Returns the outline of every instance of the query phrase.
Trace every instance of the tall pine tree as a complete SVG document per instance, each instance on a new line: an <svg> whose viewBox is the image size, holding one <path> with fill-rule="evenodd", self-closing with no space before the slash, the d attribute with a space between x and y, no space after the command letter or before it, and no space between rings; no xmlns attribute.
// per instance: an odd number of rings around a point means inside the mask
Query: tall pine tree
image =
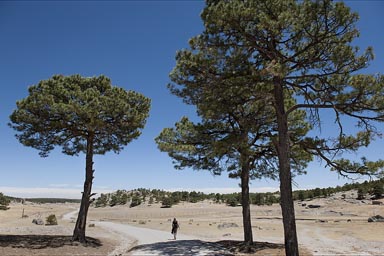
<svg viewBox="0 0 384 256"><path fill-rule="evenodd" d="M362 55L359 48L353 45L353 41L359 34L355 26L358 18L343 2L334 2L330 0L309 1L277 0L273 1L253 0L237 0L225 1L209 0L201 16L206 27L202 34L194 38L200 42L188 52L191 62L180 60L178 64L188 65L182 73L174 74L175 78L182 80L183 90L173 92L182 97L189 94L199 93L205 81L195 74L199 69L202 74L206 73L210 80L219 83L224 79L221 73L216 74L208 67L209 56L201 61L198 57L201 52L219 53L235 64L244 63L248 66L247 81L264 81L266 86L257 88L255 95L264 95L273 111L276 128L276 137L273 141L277 153L286 251L286 255L299 255L292 192L292 160L294 156L292 145L325 161L327 166L345 176L352 173L374 175L378 173L384 165L382 161L371 162L364 158L356 162L341 157L343 153L356 151L363 146L367 146L378 133L375 127L375 121L383 121L383 97L384 93L383 76L362 74L358 72L363 70L373 58L372 49L368 48ZM305 122L310 122L314 136L292 141L290 119L297 114L297 110L307 111ZM325 120L331 120L336 124L332 138L323 136L320 131ZM239 79L235 70L233 70L233 80ZM239 84L228 84L222 85L236 88ZM224 69L228 62L223 61L220 67ZM186 103L199 104L188 99ZM286 101L293 98L292 105ZM355 124L352 129L347 129L351 124ZM241 53L240 61L236 57ZM214 102L214 97L207 104Z"/></svg>
<svg viewBox="0 0 384 256"><path fill-rule="evenodd" d="M72 155L77 155L81 152L86 154L85 183L79 212L72 238L85 244L86 240L85 233L87 215L92 195L93 175L93 154L104 154L109 151L120 152L124 146L140 135L149 113L150 105L150 100L139 93L112 86L110 79L104 76L85 78L78 75L67 76L55 75L50 79L41 81L29 88L29 96L17 102L17 108L10 116L11 121L10 126L17 131L16 137L23 145L35 148L40 151L40 155L44 157L57 146L61 146L63 154Z"/></svg>
<svg viewBox="0 0 384 256"><path fill-rule="evenodd" d="M192 167L197 170L208 170L217 175L228 171L231 178L240 178L245 249L253 243L249 195L249 184L251 179L266 177L275 178L278 174L278 159L274 143L276 139L277 131L273 106L270 105L271 97L263 91L267 88L272 89L272 82L261 80L261 75L255 78L253 69L246 52L241 49L230 48L231 56L224 50L211 49L205 45L205 41L198 37L190 41L191 50L180 51L177 55L177 64L170 76L173 82L170 86L171 91L189 104L195 105L202 122L194 124L186 117L176 124L174 128L166 128L156 139L160 150L166 152L175 160L176 168ZM290 119L290 132L292 141L300 141L309 129L309 125L303 122L305 112L296 110ZM310 154L293 145L296 150L292 156L292 167L300 173L311 158ZM294 105L294 100L287 95L286 104Z"/></svg>

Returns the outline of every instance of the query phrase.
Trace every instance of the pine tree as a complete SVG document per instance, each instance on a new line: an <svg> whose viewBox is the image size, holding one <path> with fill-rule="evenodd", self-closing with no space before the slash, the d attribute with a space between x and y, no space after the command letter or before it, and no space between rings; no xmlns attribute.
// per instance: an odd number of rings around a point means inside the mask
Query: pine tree
<svg viewBox="0 0 384 256"><path fill-rule="evenodd" d="M66 76L56 75L50 79L41 81L29 88L29 96L17 102L17 108L10 116L11 121L10 126L17 131L16 137L23 145L39 149L41 157L45 157L57 146L61 146L63 154L72 155L77 155L82 152L86 154L86 164L84 188L78 217L73 234L73 239L84 243L86 242L85 233L87 215L91 197L95 194L91 193L94 175L93 164L93 154L104 154L109 151L120 152L123 147L140 135L148 116L150 105L150 100L139 93L112 86L110 79L104 76L84 78L79 75Z"/></svg>
<svg viewBox="0 0 384 256"><path fill-rule="evenodd" d="M3 195L3 193L0 193L0 210L7 210L8 208L9 203L10 205L10 199Z"/></svg>
<svg viewBox="0 0 384 256"><path fill-rule="evenodd" d="M355 151L363 146L367 146L377 133L374 121L382 121L384 105L383 75L375 75L357 74L360 70L365 68L373 57L372 49L368 48L363 54L359 56L359 49L353 46L351 41L359 35L355 25L358 18L343 2L334 2L329 0L313 1L308 0L300 1L288 0L266 1L259 0L247 1L240 0L226 1L209 0L202 14L205 30L199 37L213 51L224 53L230 58L240 52L248 57L246 62L254 70L247 75L258 81L267 81L273 85L271 89L266 88L263 92L266 97L270 97L270 103L274 110L277 129L275 143L278 159L281 199L284 227L286 255L299 255L292 192L292 145L299 147L311 154L324 160L326 164L343 175L356 173L374 175L384 165L382 161L372 162L363 157L359 163L340 157L341 153ZM339 129L333 138L321 138L321 133L313 133L314 137L309 137L293 144L290 135L289 119L298 108L307 111L306 120L311 123L313 129L321 129L323 117L333 113L334 121ZM345 120L356 123L356 132L347 134L343 128ZM292 96L298 101L291 105L285 103L287 95ZM199 66L191 65L190 70L197 70ZM205 68L202 72L210 73L210 68ZM199 48L191 49L196 52Z"/></svg>

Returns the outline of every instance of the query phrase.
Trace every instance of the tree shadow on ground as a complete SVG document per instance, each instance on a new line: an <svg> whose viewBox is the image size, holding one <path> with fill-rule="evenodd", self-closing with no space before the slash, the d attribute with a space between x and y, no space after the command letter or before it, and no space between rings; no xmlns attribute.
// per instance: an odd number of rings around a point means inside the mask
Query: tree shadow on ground
<svg viewBox="0 0 384 256"><path fill-rule="evenodd" d="M259 252L266 250L285 250L285 248L284 244L273 243L265 242L259 242L255 241L252 246L245 245L243 241L225 240L216 242L225 248L232 253L241 253L239 254L245 253L256 254Z"/></svg>
<svg viewBox="0 0 384 256"><path fill-rule="evenodd" d="M101 241L95 238L87 237L87 244L82 244L78 242L70 240L73 238L71 236L49 235L0 235L0 247L24 248L29 249L38 249L53 248L57 248L65 246L77 246L81 245L94 248L102 246Z"/></svg>
<svg viewBox="0 0 384 256"><path fill-rule="evenodd" d="M254 245L250 247L245 247L244 243L240 241L235 241L229 240L214 242L207 242L199 240L179 240L177 241L161 242L157 243L140 245L134 247L129 251L134 255L164 255L168 256L175 255L201 255L218 256L220 255L225 256L229 256L247 252L253 254L263 250L270 249L281 249L285 248L283 244L278 244L259 242L254 242Z"/></svg>

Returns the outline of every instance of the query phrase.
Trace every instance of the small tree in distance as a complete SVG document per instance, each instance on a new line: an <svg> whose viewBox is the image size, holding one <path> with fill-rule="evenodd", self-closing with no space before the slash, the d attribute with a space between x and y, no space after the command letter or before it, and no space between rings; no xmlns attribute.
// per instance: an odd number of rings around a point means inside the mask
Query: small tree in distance
<svg viewBox="0 0 384 256"><path fill-rule="evenodd" d="M162 208L171 208L174 203L171 197L164 197L162 200Z"/></svg>
<svg viewBox="0 0 384 256"><path fill-rule="evenodd" d="M16 137L23 145L35 148L40 151L41 157L46 157L55 146L61 146L63 154L72 155L77 155L81 152L86 154L85 183L80 208L72 239L84 243L86 242L85 232L87 215L91 197L95 194L91 193L94 172L93 167L93 154L104 154L109 151L120 152L123 147L140 135L149 114L150 100L142 95L133 91L128 91L111 85L110 79L104 76L83 78L79 75L66 76L60 75L55 75L51 79L43 80L29 88L29 96L17 102L17 108L10 116L10 126L17 131Z"/></svg>
<svg viewBox="0 0 384 256"><path fill-rule="evenodd" d="M8 206L10 202L10 199L3 195L3 193L0 193L0 210L5 210L9 209Z"/></svg>
<svg viewBox="0 0 384 256"><path fill-rule="evenodd" d="M372 193L376 199L378 199L382 198L383 192L384 194L384 184L380 182L379 182L374 185Z"/></svg>

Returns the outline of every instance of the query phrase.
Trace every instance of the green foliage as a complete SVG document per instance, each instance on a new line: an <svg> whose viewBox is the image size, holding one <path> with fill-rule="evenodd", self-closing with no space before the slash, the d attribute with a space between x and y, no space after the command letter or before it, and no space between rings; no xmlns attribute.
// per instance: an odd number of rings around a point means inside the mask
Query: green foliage
<svg viewBox="0 0 384 256"><path fill-rule="evenodd" d="M142 202L140 197L136 195L134 197L133 195L130 205L130 207L134 207L140 205Z"/></svg>
<svg viewBox="0 0 384 256"><path fill-rule="evenodd" d="M86 141L92 136L94 146L94 154L103 154L108 151L118 152L131 141L139 136L148 116L150 105L150 100L138 93L113 86L108 78L104 76L85 78L78 75L67 76L55 75L51 79L43 80L29 88L29 96L17 102L17 108L10 116L11 123L9 125L18 132L16 136L23 145L38 149L41 156L46 156L56 146L61 146L63 153L70 155L76 155L81 152L86 152Z"/></svg>
<svg viewBox="0 0 384 256"><path fill-rule="evenodd" d="M384 107L384 77L380 75L359 74L373 58L372 48L368 48L362 55L359 48L353 46L353 40L360 35L355 26L359 16L350 10L344 2L327 0L313 1L278 0L274 1L256 0L249 1L239 0L223 1L209 0L201 15L204 26L204 32L190 40L191 50L178 51L176 68L171 72L171 78L174 83L170 85L172 92L182 98L186 103L196 105L205 125L204 118L217 120L220 114L227 113L228 119L221 119L227 121L239 108L229 109L225 107L240 106L240 110L247 110L240 117L248 117L266 110L267 124L271 132L266 136L255 136L261 139L260 148L270 144L265 140L272 139L271 154L260 154L258 159L265 160L257 167L272 166L279 171L286 251L286 255L298 255L294 210L292 199L292 171L297 170L302 171L307 162L316 157L323 159L327 166L343 175L356 174L381 175L384 165L384 161L369 161L363 157L360 162L343 158L343 154L357 151L360 147L367 146L379 133L375 127L375 121L383 121ZM190 166L198 160L197 168L213 170L214 173L220 171L217 167L220 153L231 159L236 163L245 163L239 158L228 157L232 145L239 153L244 151L245 141L238 138L217 149L200 141L210 140L197 135L199 130L185 122L174 130L168 130L160 136L160 142L177 145L179 141L182 146L173 150L163 145L159 146L160 150L165 151L178 162ZM331 113L336 124L332 137L322 135L323 114L329 119ZM233 126L246 127L243 123L236 122L240 116L236 116ZM247 97L246 89L254 87L252 97ZM294 126L301 122L304 126L302 131ZM234 166L233 170L242 170L228 161L228 166ZM250 134L249 130L238 130L237 135L243 132ZM317 129L308 136L308 129ZM269 157L275 155L279 159L273 158L272 165ZM244 104L235 104L237 98ZM312 196L318 196L318 189ZM232 138L227 133L225 138ZM173 136L178 139L169 140Z"/></svg>
<svg viewBox="0 0 384 256"><path fill-rule="evenodd" d="M302 190L298 192L298 199L302 201L305 200L305 195L303 191Z"/></svg>
<svg viewBox="0 0 384 256"><path fill-rule="evenodd" d="M108 203L109 198L107 194L103 194L103 192L100 196L100 197L97 198L95 202L95 206L98 207L106 207Z"/></svg>
<svg viewBox="0 0 384 256"><path fill-rule="evenodd" d="M222 195L220 193L216 193L214 196L215 203L221 203L223 199Z"/></svg>
<svg viewBox="0 0 384 256"><path fill-rule="evenodd" d="M55 215L53 214L49 215L46 219L46 225L58 225L57 219Z"/></svg>
<svg viewBox="0 0 384 256"><path fill-rule="evenodd" d="M119 190L115 192L106 194L101 194L95 201L95 207L104 207L108 205L112 206L120 204L123 205L128 202L124 198L132 199L132 201L140 201L140 203L145 202L145 198L149 198L148 200L148 204L152 204L156 202L162 202L164 198L170 198L172 202L172 205L177 204L181 201L194 203L199 202L206 200L214 200L217 194L205 194L201 192L192 191L190 192L186 191L182 191L170 192L162 190L154 189L150 190L141 188L130 191L123 190Z"/></svg>
<svg viewBox="0 0 384 256"><path fill-rule="evenodd" d="M279 193L272 193L269 192L265 193L252 193L251 195L252 203L256 205L270 205L281 202L280 201L280 198Z"/></svg>
<svg viewBox="0 0 384 256"><path fill-rule="evenodd" d="M321 189L319 188L315 188L314 192L313 193L314 197L318 198L319 197L320 197L322 193L321 194Z"/></svg>
<svg viewBox="0 0 384 256"><path fill-rule="evenodd" d="M26 198L25 201L42 204L54 203L78 203L81 201L78 199L74 199L56 198Z"/></svg>
<svg viewBox="0 0 384 256"><path fill-rule="evenodd" d="M85 222L92 196L93 168L93 154L104 154L110 151L118 153L130 142L139 137L149 114L150 100L139 93L128 91L112 85L110 79L104 76L83 78L79 75L66 76L56 75L50 79L41 81L36 85L29 86L29 96L17 102L17 109L11 113L9 126L16 130L16 138L24 145L37 149L42 157L46 157L56 146L61 146L63 154L72 155L77 155L82 152L86 154L86 172L83 193L78 217L72 239L84 243L86 242L85 231L86 226Z"/></svg>
<svg viewBox="0 0 384 256"><path fill-rule="evenodd" d="M219 203L223 202L231 206L236 206L241 205L241 193L224 194L216 193L207 194L200 192L193 191L189 192L185 191L179 191L171 192L155 189L150 190L146 189L137 189L131 191L121 190L108 194L101 194L99 198L96 199L96 202L105 200L107 203L98 205L98 207L103 207L107 206L110 199L115 193L122 194L124 192L127 196L131 194L143 201L143 197L141 193L145 194L149 199L148 203L153 204L155 200L162 203L162 206L172 206L181 201L194 203L206 200L211 200L212 202ZM293 191L293 199L302 201L315 198L315 194L317 198L326 197L338 192L344 192L354 190L363 191L363 193L370 193L373 195L374 188L377 187L383 186L384 179L379 179L381 180L367 181L360 183L347 183L342 186L322 188L318 188L306 190L299 190ZM268 205L280 203L280 192L267 192L265 193L250 193L250 198L253 205Z"/></svg>
<svg viewBox="0 0 384 256"><path fill-rule="evenodd" d="M231 196L227 196L225 202L226 200L226 203L228 206L235 207L239 205L240 205L240 203L239 199L237 195L229 195Z"/></svg>
<svg viewBox="0 0 384 256"><path fill-rule="evenodd" d="M171 208L174 203L173 199L170 197L164 197L162 200L162 208Z"/></svg>
<svg viewBox="0 0 384 256"><path fill-rule="evenodd" d="M109 201L109 205L112 207L116 205L125 205L128 201L129 197L126 191L124 190L117 190L116 192L111 195L110 196ZM106 201L107 201L107 197L105 195L104 197L100 197L101 202Z"/></svg>
<svg viewBox="0 0 384 256"><path fill-rule="evenodd" d="M384 184L383 182L379 182L377 183L373 186L372 193L374 196L374 197L378 199L378 198L382 198L382 197L384 193Z"/></svg>
<svg viewBox="0 0 384 256"><path fill-rule="evenodd" d="M8 208L9 203L10 205L10 199L7 197L2 194L4 193L0 193L0 210L7 210Z"/></svg>
<svg viewBox="0 0 384 256"><path fill-rule="evenodd" d="M280 89L286 100L281 106L287 115L279 117L276 115L277 120L287 122L289 130L293 128L289 119L297 115L302 116L297 119L312 124L303 126L304 130L301 135L305 135L305 129L312 128L321 130L322 112L329 116L330 111L320 111L320 109L333 109L334 120L337 125L333 138L321 138L321 133L314 133L315 136L306 138L292 137L287 140L292 142L290 154L302 150L324 160L331 169L347 175L352 173L378 175L384 165L384 161L369 161L363 157L360 162L340 158L341 153L355 151L363 146L367 146L378 133L374 127L374 120L381 121L383 113L384 77L380 75L363 75L356 72L367 67L373 56L372 49L368 48L360 55L360 49L351 45L359 33L355 26L359 16L341 2L335 3L329 0L317 1L274 1L267 5L261 0L249 1L235 0L233 1L209 1L201 16L205 26L204 33L190 40L191 50L181 50L177 56L177 65L171 74L171 78L175 84L170 85L172 92L181 97L188 103L197 105L204 112L210 105L214 109L223 109L216 105L222 98L218 91L223 90L228 97L223 97L225 103L232 107L234 100L228 100L232 95L234 99L246 97L250 81L257 85L252 89L254 100L259 94L267 105L280 104L281 100L276 98L277 93L271 88L271 84ZM200 98L206 84L214 87L216 80L219 86L213 97ZM343 129L344 123L356 125L352 131ZM297 109L305 109L309 115L298 114ZM294 161L291 161L291 169L294 168ZM176 84L185 86L178 88ZM277 112L271 110L272 115Z"/></svg>
<svg viewBox="0 0 384 256"><path fill-rule="evenodd" d="M357 200L361 200L365 199L366 194L369 193L377 197L380 193L380 189L384 189L383 186L383 178L378 180L369 181L371 182L366 181L362 183L347 183L342 186L323 188L318 188L306 190L299 190L293 191L293 196L295 200L299 200L303 201L304 200L322 197L327 197L335 193L348 191L353 190L357 190ZM375 188L378 189L377 194L375 194ZM380 194L384 194L384 190L383 192Z"/></svg>
<svg viewBox="0 0 384 256"><path fill-rule="evenodd" d="M207 46L205 41L199 37L190 40L191 50L183 50L177 53L177 64L170 76L173 83L169 85L171 92L180 97L187 103L196 105L198 114L203 120L199 123L193 123L185 116L172 128L165 128L156 139L159 149L174 159L175 168L180 169L188 167L198 170L207 170L217 175L227 171L230 178L239 178L242 168L250 169L250 179L266 177L275 179L278 171L276 153L273 142L276 138L276 123L274 117L274 108L270 104L270 97L261 91L273 88L272 84L265 81L258 76L254 78L250 73L255 72L247 61L248 57L241 52L232 53L236 56L228 56L225 51L219 51ZM304 111L295 111L289 120L291 125L290 132L293 140L299 140L310 128L308 124L302 121L305 115ZM292 146L292 165L298 173L302 173L306 163L312 159L309 154L298 147ZM287 94L287 105L292 105L294 100Z"/></svg>
<svg viewBox="0 0 384 256"><path fill-rule="evenodd" d="M364 188L359 187L361 188L358 188L358 193L357 198L358 200L362 200L365 199L365 194L366 196L367 192Z"/></svg>

